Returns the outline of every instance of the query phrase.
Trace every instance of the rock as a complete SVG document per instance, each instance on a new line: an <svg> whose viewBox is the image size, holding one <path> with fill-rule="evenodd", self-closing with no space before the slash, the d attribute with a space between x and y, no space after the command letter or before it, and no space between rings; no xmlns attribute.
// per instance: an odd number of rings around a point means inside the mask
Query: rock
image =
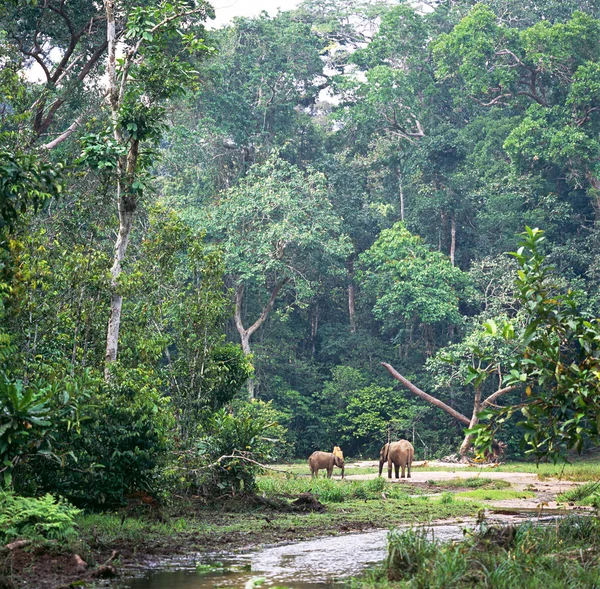
<svg viewBox="0 0 600 589"><path fill-rule="evenodd" d="M70 559L69 563L72 568L74 573L80 574L86 571L89 565L77 554L73 554Z"/></svg>

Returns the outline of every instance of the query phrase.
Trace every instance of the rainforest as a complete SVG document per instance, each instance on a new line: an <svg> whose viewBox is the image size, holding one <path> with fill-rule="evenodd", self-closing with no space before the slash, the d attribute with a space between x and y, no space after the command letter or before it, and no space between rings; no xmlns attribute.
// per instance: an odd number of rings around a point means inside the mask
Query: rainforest
<svg viewBox="0 0 600 589"><path fill-rule="evenodd" d="M234 586L318 587L333 582L355 587L590 587L599 585L600 529L595 513L600 503L600 8L598 0L301 0L294 8L213 22L220 9L203 0L0 0L0 587L118 586L211 588L221 579ZM385 530L380 554L357 569L340 554L338 571L304 577L308 564L281 578L249 574L244 556L225 565L228 556L288 543ZM196 583L143 580L148 569L166 567L173 557ZM401 439L414 448L399 477L391 443ZM450 525L438 540L422 525Z"/></svg>

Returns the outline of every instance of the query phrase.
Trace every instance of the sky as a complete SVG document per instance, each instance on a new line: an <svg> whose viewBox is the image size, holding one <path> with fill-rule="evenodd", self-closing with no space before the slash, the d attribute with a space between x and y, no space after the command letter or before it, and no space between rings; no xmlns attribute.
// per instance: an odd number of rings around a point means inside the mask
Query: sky
<svg viewBox="0 0 600 589"><path fill-rule="evenodd" d="M215 9L216 15L216 19L210 22L210 26L219 27L227 23L235 16L256 16L264 9L272 16L277 14L278 9L285 10L290 10L296 7L300 2L300 0L213 0L211 3Z"/></svg>

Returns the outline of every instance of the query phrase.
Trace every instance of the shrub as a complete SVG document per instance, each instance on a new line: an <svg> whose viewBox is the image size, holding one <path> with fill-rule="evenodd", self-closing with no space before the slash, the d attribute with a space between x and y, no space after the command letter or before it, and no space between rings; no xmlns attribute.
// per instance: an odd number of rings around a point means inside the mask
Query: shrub
<svg viewBox="0 0 600 589"><path fill-rule="evenodd" d="M145 388L138 391L127 385L109 387L97 393L85 409L86 415L79 430L65 428L56 439L56 451L64 450L64 459L58 463L39 456L33 463L29 472L32 482L40 489L59 493L78 505L95 506L124 504L126 495L136 490L152 491L157 466L168 448L167 433L173 422L166 409L166 401L155 391Z"/></svg>
<svg viewBox="0 0 600 589"><path fill-rule="evenodd" d="M278 422L280 414L269 404L259 401L252 401L233 408L219 410L202 426L201 435L197 443L200 475L196 483L204 494L211 495L217 492L253 492L256 488L256 476L263 471L261 464L271 461L276 444L281 442L286 430Z"/></svg>
<svg viewBox="0 0 600 589"><path fill-rule="evenodd" d="M438 546L436 542L429 539L427 535L427 531L423 529L411 529L403 531L392 530L388 537L388 552L385 564L388 574L388 579L392 581L397 581L411 577L424 567L427 562L434 558L438 550Z"/></svg>
<svg viewBox="0 0 600 589"><path fill-rule="evenodd" d="M17 496L9 492L0 492L0 539L4 544L18 538L25 538L33 540L47 539L64 541L76 536L74 518L81 512L62 498L56 499L49 494L39 498L30 498Z"/></svg>

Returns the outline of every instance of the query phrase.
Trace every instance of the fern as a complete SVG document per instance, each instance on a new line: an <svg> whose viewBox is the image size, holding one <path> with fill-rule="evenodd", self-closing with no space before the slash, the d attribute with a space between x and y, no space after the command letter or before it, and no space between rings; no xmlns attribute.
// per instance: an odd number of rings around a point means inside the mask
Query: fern
<svg viewBox="0 0 600 589"><path fill-rule="evenodd" d="M64 498L55 498L49 494L39 498L33 498L17 496L9 492L0 492L0 540L5 543L18 538L25 538L37 541L46 539L50 540L67 541L76 535L74 519L82 511L72 506Z"/></svg>

